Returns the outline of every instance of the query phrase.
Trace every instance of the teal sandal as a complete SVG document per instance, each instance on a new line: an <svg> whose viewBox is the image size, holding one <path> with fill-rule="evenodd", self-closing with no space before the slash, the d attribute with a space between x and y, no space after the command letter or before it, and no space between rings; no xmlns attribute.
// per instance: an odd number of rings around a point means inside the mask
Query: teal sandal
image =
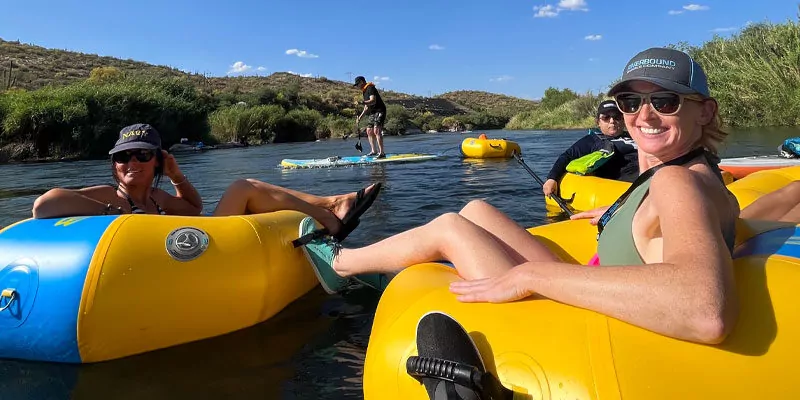
<svg viewBox="0 0 800 400"><path fill-rule="evenodd" d="M332 294L336 293L344 289L348 284L349 280L338 275L332 267L333 260L339 253L341 246L335 239L316 238L303 246L303 251L306 256L323 288L327 293ZM310 217L306 217L300 222L299 233L301 237L315 231L316 227L315 220Z"/></svg>

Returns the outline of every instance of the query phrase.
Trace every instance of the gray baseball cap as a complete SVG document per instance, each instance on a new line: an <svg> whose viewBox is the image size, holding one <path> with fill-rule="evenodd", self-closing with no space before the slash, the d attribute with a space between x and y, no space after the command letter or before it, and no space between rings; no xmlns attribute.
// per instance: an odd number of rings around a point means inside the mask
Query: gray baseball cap
<svg viewBox="0 0 800 400"><path fill-rule="evenodd" d="M614 85L607 94L611 96L625 89L631 81L646 81L657 85L665 89L684 94L700 94L706 97L710 97L706 75L701 66L685 53L674 49L664 48L651 48L639 53L630 60L623 71L622 80Z"/></svg>

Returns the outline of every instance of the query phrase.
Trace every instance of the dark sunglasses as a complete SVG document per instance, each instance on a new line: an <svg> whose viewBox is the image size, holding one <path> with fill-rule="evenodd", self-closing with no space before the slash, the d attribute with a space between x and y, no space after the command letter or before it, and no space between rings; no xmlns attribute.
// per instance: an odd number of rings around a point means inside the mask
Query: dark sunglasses
<svg viewBox="0 0 800 400"><path fill-rule="evenodd" d="M619 93L614 96L620 110L623 114L634 114L638 113L645 102L650 103L653 109L658 113L665 116L675 115L679 112L684 100L690 100L700 102L704 100L696 97L690 97L694 95L685 95L669 91L659 91L661 92L646 93L624 92Z"/></svg>
<svg viewBox="0 0 800 400"><path fill-rule="evenodd" d="M132 150L115 153L112 155L112 159L114 162L122 164L127 163L133 158L143 163L152 160L155 155L154 151L146 150Z"/></svg>
<svg viewBox="0 0 800 400"><path fill-rule="evenodd" d="M618 115L610 116L612 115L601 114L599 117L600 120L604 122L609 122L613 120L616 121L622 121L622 115Z"/></svg>

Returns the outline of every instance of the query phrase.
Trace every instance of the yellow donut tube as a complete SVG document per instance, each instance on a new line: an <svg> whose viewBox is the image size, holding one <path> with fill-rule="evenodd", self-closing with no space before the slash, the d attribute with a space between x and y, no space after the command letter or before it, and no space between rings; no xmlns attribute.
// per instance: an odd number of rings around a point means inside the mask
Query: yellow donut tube
<svg viewBox="0 0 800 400"><path fill-rule="evenodd" d="M757 246L783 243L782 250L740 256L734 260L737 294L740 298L740 315L734 330L721 345L703 345L670 338L591 311L541 298L499 304L459 302L448 289L448 284L459 279L454 270L444 265L432 263L412 266L394 278L381 298L374 321L365 362L364 393L366 399L428 399L424 387L405 372L405 363L409 356L416 355L415 332L417 322L425 313L436 310L449 314L462 324L475 342L487 367L505 386L529 399L707 399L797 398L800 394L800 381L796 379L793 367L800 355L796 342L800 334L800 310L796 288L800 280L800 227L789 224L760 224L743 222L737 229L739 251L763 235L772 235ZM595 246L596 227L583 220L563 222L529 229L572 262L584 263Z"/></svg>
<svg viewBox="0 0 800 400"><path fill-rule="evenodd" d="M82 294L78 320L78 345L83 362L94 362L118 358L224 334L262 322L314 287L318 282L300 249L294 249L290 242L298 237L298 226L304 214L288 211L274 213L224 217L189 217L146 215L127 215L115 220L100 240L91 262ZM208 235L208 246L202 254L190 261L179 261L167 252L167 239L171 232L186 227L200 229Z"/></svg>
<svg viewBox="0 0 800 400"><path fill-rule="evenodd" d="M511 158L514 152L521 155L521 147L515 142L503 139L491 139L467 138L462 141L461 148L462 155L467 158Z"/></svg>

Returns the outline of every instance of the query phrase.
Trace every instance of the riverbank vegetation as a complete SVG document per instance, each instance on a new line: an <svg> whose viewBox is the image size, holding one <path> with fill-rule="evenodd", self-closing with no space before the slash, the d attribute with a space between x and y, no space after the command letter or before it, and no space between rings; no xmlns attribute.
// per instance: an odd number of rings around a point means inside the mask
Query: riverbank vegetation
<svg viewBox="0 0 800 400"><path fill-rule="evenodd" d="M0 40L0 162L19 160L90 158L106 157L122 126L137 122L149 122L161 130L165 148L184 138L209 144L232 142L255 144L312 140L353 135L366 124L366 117L359 128L355 126L355 117L361 110L361 95L350 83L331 80L324 77L304 77L287 73L275 73L268 76L214 77L134 61L45 48ZM473 109L443 97L426 98L380 89L389 110L384 132L391 135L453 130L502 128L509 121L510 114L495 114L493 110L511 107L514 112L536 106L536 102L476 91L480 100ZM458 94L446 94L442 96L460 98Z"/></svg>
<svg viewBox="0 0 800 400"><path fill-rule="evenodd" d="M602 100L603 96L590 93L580 95L569 89L559 89L551 87L547 89L538 107L530 111L522 112L512 117L505 128L511 130L534 129L569 129L590 127L594 125L594 114L597 108L597 104Z"/></svg>
<svg viewBox="0 0 800 400"><path fill-rule="evenodd" d="M719 102L721 116L725 125L740 127L769 126L800 126L800 21L788 21L784 23L762 23L750 24L737 33L729 37L716 36L711 40L699 46L691 46L685 43L679 43L672 46L690 54L704 69L707 75L712 94ZM558 129L591 127L594 123L593 118L596 105L604 98L603 93L596 95L589 93L580 95L568 89L549 88L537 108L517 114L506 124L506 129Z"/></svg>
<svg viewBox="0 0 800 400"><path fill-rule="evenodd" d="M721 116L725 123L734 126L800 126L800 21L789 21L782 24L763 23L751 24L730 38L716 37L700 46L689 46L683 43L676 46L688 53L702 65L707 73L712 94L720 102Z"/></svg>
<svg viewBox="0 0 800 400"><path fill-rule="evenodd" d="M138 122L150 122L162 132L165 147L184 139L212 144L223 142L243 142L251 144L315 140L319 138L346 137L363 128L355 125L355 116L361 111L360 94L349 83L318 77L302 77L287 73L275 73L268 76L216 77L133 61L44 48L0 40L0 162L12 160L106 157L122 126ZM730 37L717 36L698 47L679 42L674 46L691 54L706 70L713 95L718 99L724 122L730 126L800 126L800 23L793 21L778 24L764 23L751 24ZM453 131L503 128L515 130L585 128L593 125L595 107L604 94L583 93L550 87L539 102L476 91L458 91L427 98L380 89L388 106L386 134L407 134L431 131Z"/></svg>

